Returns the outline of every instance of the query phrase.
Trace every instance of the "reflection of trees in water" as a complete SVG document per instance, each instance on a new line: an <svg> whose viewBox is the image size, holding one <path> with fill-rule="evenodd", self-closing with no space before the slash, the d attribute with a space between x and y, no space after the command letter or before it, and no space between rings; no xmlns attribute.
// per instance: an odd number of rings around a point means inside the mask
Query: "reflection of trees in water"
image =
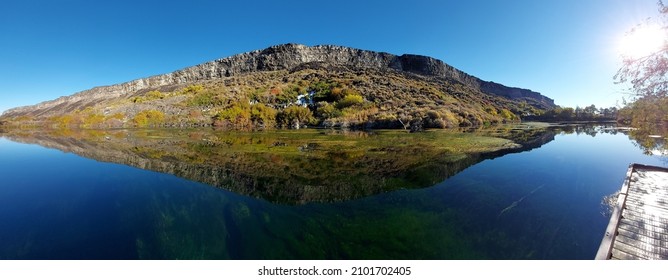
<svg viewBox="0 0 668 280"><path fill-rule="evenodd" d="M649 155L659 155L664 158L668 157L668 148L666 140L668 136L668 124L662 124L644 123L635 129L630 131L629 132L629 136L639 148L643 150L644 154Z"/></svg>
<svg viewBox="0 0 668 280"><path fill-rule="evenodd" d="M554 128L557 132L561 132L567 134L582 134L594 137L600 133L604 133L614 135L621 133L628 135L632 142L647 155L658 155L668 160L668 146L666 140L668 136L668 124L663 124L644 123L632 128L626 127L620 127L616 124L591 124L573 125L559 126Z"/></svg>
<svg viewBox="0 0 668 280"><path fill-rule="evenodd" d="M486 133L439 132L410 134L399 131L373 132L327 130L321 131L281 131L254 133L220 132L205 130L176 131L170 130L54 131L20 135L16 133L8 136L14 140L38 144L102 161L118 163L174 175L246 195L280 203L297 204L317 201L326 202L349 200L394 190L429 187L485 159L535 148L554 139L554 132L543 129L506 129L491 134L496 137L502 137L523 145L519 146L503 139L483 137Z"/></svg>
<svg viewBox="0 0 668 280"><path fill-rule="evenodd" d="M602 133L616 135L619 131L619 130L616 124L608 123L604 123L600 124L596 123L590 124L573 124L558 126L554 128L557 132L568 134L587 135L592 137L596 137L597 135Z"/></svg>

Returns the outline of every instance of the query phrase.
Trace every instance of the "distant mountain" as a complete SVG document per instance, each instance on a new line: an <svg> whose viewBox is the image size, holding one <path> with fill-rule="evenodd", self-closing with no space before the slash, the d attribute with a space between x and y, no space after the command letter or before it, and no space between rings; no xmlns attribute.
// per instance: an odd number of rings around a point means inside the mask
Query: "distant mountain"
<svg viewBox="0 0 668 280"><path fill-rule="evenodd" d="M553 100L533 91L481 80L434 58L407 54L399 56L391 54L330 45L308 47L296 44L284 44L220 59L173 72L114 85L97 87L53 100L5 111L0 120L10 124L98 127L139 126L205 126L214 125L235 128L246 128L275 126L298 127L303 125L424 128L435 127L477 126L485 124L512 121L556 107Z"/></svg>

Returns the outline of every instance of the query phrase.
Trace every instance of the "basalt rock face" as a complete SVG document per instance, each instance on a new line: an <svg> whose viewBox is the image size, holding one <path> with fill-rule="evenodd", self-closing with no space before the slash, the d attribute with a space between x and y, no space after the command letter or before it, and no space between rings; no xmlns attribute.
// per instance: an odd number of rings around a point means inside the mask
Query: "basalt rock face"
<svg viewBox="0 0 668 280"><path fill-rule="evenodd" d="M309 47L304 45L286 44L270 47L263 50L254 51L212 61L173 72L114 85L97 87L68 96L30 106L19 107L5 111L3 116L11 117L29 114L36 116L50 116L91 105L101 101L127 96L139 91L162 87L212 80L243 74L262 71L290 70L316 63L333 67L345 67L351 69L372 69L380 71L393 71L458 82L487 94L501 96L515 100L524 100L531 105L540 109L547 109L555 107L554 101L536 92L524 89L509 87L496 83L484 81L461 71L439 60L430 57L406 54L399 56L387 53L362 50L346 47L327 45Z"/></svg>

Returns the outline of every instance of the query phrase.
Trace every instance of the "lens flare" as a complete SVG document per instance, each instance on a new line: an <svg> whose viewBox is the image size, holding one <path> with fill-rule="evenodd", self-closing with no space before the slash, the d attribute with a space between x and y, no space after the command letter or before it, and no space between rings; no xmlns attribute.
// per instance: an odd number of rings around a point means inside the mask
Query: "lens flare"
<svg viewBox="0 0 668 280"><path fill-rule="evenodd" d="M636 28L622 38L619 45L619 52L623 57L631 59L638 59L652 54L662 49L662 48L666 42L666 31L657 25L649 25Z"/></svg>

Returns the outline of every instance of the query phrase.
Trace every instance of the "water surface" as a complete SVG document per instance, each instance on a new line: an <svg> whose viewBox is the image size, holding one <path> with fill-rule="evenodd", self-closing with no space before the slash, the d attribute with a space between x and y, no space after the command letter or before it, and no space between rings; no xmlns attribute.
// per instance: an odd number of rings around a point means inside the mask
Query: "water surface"
<svg viewBox="0 0 668 280"><path fill-rule="evenodd" d="M475 139L457 131L405 136L396 132L344 134L318 131L250 133L199 131L96 131L48 133L4 133L0 145L0 259L509 259L593 259L608 220L602 199L620 188L627 166L633 162L666 166L665 158L653 156L622 132L606 127L577 128L506 129L477 132ZM512 142L490 136L501 136L523 144L521 148Z"/></svg>

